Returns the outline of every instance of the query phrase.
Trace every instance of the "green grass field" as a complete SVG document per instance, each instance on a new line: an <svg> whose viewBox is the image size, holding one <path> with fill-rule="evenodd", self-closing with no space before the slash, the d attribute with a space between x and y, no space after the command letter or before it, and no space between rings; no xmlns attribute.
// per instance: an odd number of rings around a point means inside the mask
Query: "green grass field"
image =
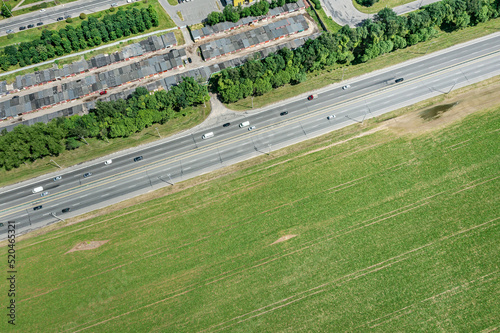
<svg viewBox="0 0 500 333"><path fill-rule="evenodd" d="M380 332L417 331L476 332L499 326L499 261L500 184L499 131L500 111L498 107L480 111L447 125L424 132L405 134L388 129L361 136L362 132L395 120L390 115L353 126L241 163L239 169L222 170L158 191L163 197L133 205L137 200L122 204L119 210L18 242L17 322L15 327L8 326L5 317L0 324L0 331L37 332L352 332L375 331ZM65 253L81 241L110 241L94 250ZM287 241L271 244L284 235L297 235ZM0 290L8 291L7 280L1 279ZM1 304L7 304L6 292L2 292Z"/></svg>

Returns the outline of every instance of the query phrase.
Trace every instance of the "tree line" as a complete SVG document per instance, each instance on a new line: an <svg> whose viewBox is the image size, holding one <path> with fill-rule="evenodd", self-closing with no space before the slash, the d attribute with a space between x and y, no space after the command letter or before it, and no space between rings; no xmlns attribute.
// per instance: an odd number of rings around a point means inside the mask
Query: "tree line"
<svg viewBox="0 0 500 333"><path fill-rule="evenodd" d="M109 42L125 36L141 33L151 28L159 25L158 14L151 5L147 8L138 9L136 8L123 10L119 9L116 14L104 16L101 21L94 17L90 17L75 28L68 25L58 31L44 29L41 36L29 42L22 42L18 45L12 45L5 47L2 54L0 54L0 68L5 71L10 67L18 64L22 67L33 64L39 63L55 57L90 47L99 46L100 44Z"/></svg>
<svg viewBox="0 0 500 333"><path fill-rule="evenodd" d="M64 151L78 148L85 138L95 138L103 140L110 138L127 137L148 127L155 123L164 123L173 118L187 115L186 107L201 104L209 100L207 87L198 83L192 78L186 77L179 85L175 86L169 91L161 90L150 94L144 87L140 87L127 99L107 102L97 101L96 107L83 116L78 115L56 118L47 123L37 123L31 126L19 125L10 132L3 130L0 137L0 166L8 170L19 167L22 163L31 162L46 156L58 155Z"/></svg>
<svg viewBox="0 0 500 333"><path fill-rule="evenodd" d="M288 49L282 49L264 59L253 59L236 68L225 69L213 76L210 81L211 90L218 92L221 100L226 103L232 103L249 96L259 96L286 84L295 84L305 81L308 73L336 65L348 65L354 63L362 63L386 53L428 40L438 33L437 28L450 32L480 23L499 16L500 0L445 0L427 5L420 11L412 12L405 16L397 16L392 9L385 8L375 15L373 20L367 19L359 27L351 28L346 25L335 33L326 32L314 40L309 40L302 46L292 51Z"/></svg>
<svg viewBox="0 0 500 333"><path fill-rule="evenodd" d="M231 22L235 23L242 18L250 16L256 17L268 14L269 9L273 9L277 7L281 7L285 5L285 3L296 3L298 0L272 0L270 4L267 0L261 0L248 7L244 7L240 4L237 8L230 4L225 6L223 12L211 12L207 18L206 23L211 26L221 22Z"/></svg>

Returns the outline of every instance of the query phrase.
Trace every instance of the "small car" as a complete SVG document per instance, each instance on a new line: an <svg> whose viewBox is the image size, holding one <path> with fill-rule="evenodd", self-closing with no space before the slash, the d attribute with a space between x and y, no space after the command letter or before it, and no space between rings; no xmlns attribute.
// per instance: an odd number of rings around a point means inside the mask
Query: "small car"
<svg viewBox="0 0 500 333"><path fill-rule="evenodd" d="M112 164L112 160L110 159L106 161L104 161L106 162L103 164L108 165Z"/></svg>
<svg viewBox="0 0 500 333"><path fill-rule="evenodd" d="M346 85L341 88L344 90L345 90L351 87L349 86L351 85Z"/></svg>
<svg viewBox="0 0 500 333"><path fill-rule="evenodd" d="M333 115L330 115L326 118L329 120L333 119L337 116Z"/></svg>
<svg viewBox="0 0 500 333"><path fill-rule="evenodd" d="M395 83L398 83L403 82L404 79L403 78L399 78L395 80Z"/></svg>
<svg viewBox="0 0 500 333"><path fill-rule="evenodd" d="M115 7L119 5L117 3L113 3L112 2L111 7Z"/></svg>
<svg viewBox="0 0 500 333"><path fill-rule="evenodd" d="M36 210L34 211L38 210L42 208L42 205L34 207L33 206L33 210Z"/></svg>
<svg viewBox="0 0 500 333"><path fill-rule="evenodd" d="M26 27L28 28L32 28L36 25L33 24L31 24Z"/></svg>
<svg viewBox="0 0 500 333"><path fill-rule="evenodd" d="M64 18L67 19L72 17L70 15L66 15Z"/></svg>
<svg viewBox="0 0 500 333"><path fill-rule="evenodd" d="M285 112L281 112L280 115L281 116L287 115L288 113L288 111L283 111Z"/></svg>
<svg viewBox="0 0 500 333"><path fill-rule="evenodd" d="M37 26L40 26L44 24L43 22L39 22L38 21Z"/></svg>
<svg viewBox="0 0 500 333"><path fill-rule="evenodd" d="M63 210L62 208L62 213L66 213L70 211L72 209L70 208L64 208Z"/></svg>
<svg viewBox="0 0 500 333"><path fill-rule="evenodd" d="M57 181L62 179L62 176L57 176L53 178L53 181Z"/></svg>
<svg viewBox="0 0 500 333"><path fill-rule="evenodd" d="M308 95L308 100L313 100L314 99L314 95L310 95L309 97Z"/></svg>
<svg viewBox="0 0 500 333"><path fill-rule="evenodd" d="M59 17L58 16L57 21L61 21L64 20L64 17Z"/></svg>
<svg viewBox="0 0 500 333"><path fill-rule="evenodd" d="M49 194L49 192L47 191L44 192L39 195L42 197L43 197Z"/></svg>
<svg viewBox="0 0 500 333"><path fill-rule="evenodd" d="M227 127L230 126L230 123L227 123L223 124L223 127Z"/></svg>
<svg viewBox="0 0 500 333"><path fill-rule="evenodd" d="M254 129L257 127L253 126L250 126L248 129L249 131Z"/></svg>
<svg viewBox="0 0 500 333"><path fill-rule="evenodd" d="M192 63L192 59L190 58L187 59L189 63Z"/></svg>
<svg viewBox="0 0 500 333"><path fill-rule="evenodd" d="M11 29L10 29L6 30L7 35L8 34L13 33L15 32Z"/></svg>
<svg viewBox="0 0 500 333"><path fill-rule="evenodd" d="M106 90L103 91L102 92L101 90L100 95L104 95L108 93L107 92Z"/></svg>
<svg viewBox="0 0 500 333"><path fill-rule="evenodd" d="M26 28L26 26L23 26L19 27L19 30L25 30Z"/></svg>
<svg viewBox="0 0 500 333"><path fill-rule="evenodd" d="M86 178L91 176L93 174L90 172L86 172L88 173L83 174L83 178Z"/></svg>
<svg viewBox="0 0 500 333"><path fill-rule="evenodd" d="M134 162L137 162L143 160L143 156L139 156L134 158Z"/></svg>
<svg viewBox="0 0 500 333"><path fill-rule="evenodd" d="M46 10L45 9L41 9L40 12L45 12Z"/></svg>

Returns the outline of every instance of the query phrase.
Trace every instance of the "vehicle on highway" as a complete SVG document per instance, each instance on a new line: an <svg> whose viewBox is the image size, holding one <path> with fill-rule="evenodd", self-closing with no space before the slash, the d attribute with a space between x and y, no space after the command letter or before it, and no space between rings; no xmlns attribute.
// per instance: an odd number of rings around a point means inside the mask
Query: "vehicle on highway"
<svg viewBox="0 0 500 333"><path fill-rule="evenodd" d="M32 191L32 193L37 193L43 191L43 187L41 186L37 187L35 187Z"/></svg>
<svg viewBox="0 0 500 333"><path fill-rule="evenodd" d="M0 223L0 227L3 227L5 225L2 223Z"/></svg>
<svg viewBox="0 0 500 333"><path fill-rule="evenodd" d="M212 132L211 132L204 134L202 137L202 139L206 139L214 137L214 133Z"/></svg>
<svg viewBox="0 0 500 333"><path fill-rule="evenodd" d="M93 174L90 172L83 174L83 178L86 178L91 176Z"/></svg>
<svg viewBox="0 0 500 333"><path fill-rule="evenodd" d="M70 208L64 208L63 210L62 208L62 213L66 213L70 211L72 209Z"/></svg>
<svg viewBox="0 0 500 333"><path fill-rule="evenodd" d="M47 191L44 192L39 195L42 197L43 197L49 194L49 192Z"/></svg>
<svg viewBox="0 0 500 333"><path fill-rule="evenodd" d="M113 3L112 2L111 7L115 7L119 5L117 3Z"/></svg>
<svg viewBox="0 0 500 333"><path fill-rule="evenodd" d="M40 26L44 24L43 22L40 22L36 24L38 25L36 26Z"/></svg>
<svg viewBox="0 0 500 333"><path fill-rule="evenodd" d="M404 79L403 78L399 78L395 80L395 83L398 83L403 82Z"/></svg>
<svg viewBox="0 0 500 333"><path fill-rule="evenodd" d="M139 156L134 158L134 162L137 162L143 160L143 156Z"/></svg>
<svg viewBox="0 0 500 333"><path fill-rule="evenodd" d="M257 127L255 126L250 126L248 129L249 131L254 129Z"/></svg>
<svg viewBox="0 0 500 333"><path fill-rule="evenodd" d="M42 208L42 205L34 207L33 206L33 210L36 210L34 211L38 210Z"/></svg>
<svg viewBox="0 0 500 333"><path fill-rule="evenodd" d="M26 28L26 26L23 26L19 27L19 30L25 30Z"/></svg>
<svg viewBox="0 0 500 333"><path fill-rule="evenodd" d="M64 17L59 17L58 16L57 21L61 21L64 20Z"/></svg>
<svg viewBox="0 0 500 333"><path fill-rule="evenodd" d="M287 115L288 113L288 111L283 111L285 112L281 112L280 115L281 116Z"/></svg>
<svg viewBox="0 0 500 333"><path fill-rule="evenodd" d="M40 12L45 12L46 10L45 9L41 9Z"/></svg>
<svg viewBox="0 0 500 333"><path fill-rule="evenodd" d="M67 19L72 17L70 15L66 15L64 18Z"/></svg>
<svg viewBox="0 0 500 333"><path fill-rule="evenodd" d="M36 25L33 24L30 24L26 27L28 28L32 28Z"/></svg>
<svg viewBox="0 0 500 333"><path fill-rule="evenodd" d="M7 35L8 34L13 33L15 32L11 29L10 29L6 30Z"/></svg>
<svg viewBox="0 0 500 333"><path fill-rule="evenodd" d="M250 122L249 124L249 121L245 121L245 122L240 123L239 127L241 128L244 127L249 126Z"/></svg>
<svg viewBox="0 0 500 333"><path fill-rule="evenodd" d="M329 120L333 119L337 116L333 115L330 115L326 118Z"/></svg>
<svg viewBox="0 0 500 333"><path fill-rule="evenodd" d="M108 93L107 92L106 90L103 91L102 92L101 90L100 95L104 95Z"/></svg>
<svg viewBox="0 0 500 333"><path fill-rule="evenodd" d="M223 127L227 127L230 126L230 123L227 123L223 124Z"/></svg>
<svg viewBox="0 0 500 333"><path fill-rule="evenodd" d="M308 100L314 100L312 99L319 97L317 96L319 95L316 94L308 96Z"/></svg>
<svg viewBox="0 0 500 333"><path fill-rule="evenodd" d="M57 176L53 178L53 181L57 181L62 179L62 176Z"/></svg>
<svg viewBox="0 0 500 333"><path fill-rule="evenodd" d="M127 0L127 3L132 3L134 1L132 0Z"/></svg>
<svg viewBox="0 0 500 333"><path fill-rule="evenodd" d="M351 87L350 85L346 85L341 88L344 90L345 90Z"/></svg>
<svg viewBox="0 0 500 333"><path fill-rule="evenodd" d="M109 165L112 164L112 159L110 159L104 162L105 165Z"/></svg>

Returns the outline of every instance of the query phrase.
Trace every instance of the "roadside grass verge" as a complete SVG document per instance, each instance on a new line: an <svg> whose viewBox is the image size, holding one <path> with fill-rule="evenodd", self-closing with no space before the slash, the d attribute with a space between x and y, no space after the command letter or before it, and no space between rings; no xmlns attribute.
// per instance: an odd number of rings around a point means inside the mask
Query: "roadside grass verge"
<svg viewBox="0 0 500 333"><path fill-rule="evenodd" d="M352 2L355 8L361 12L369 14L373 14L378 13L378 12L386 7L390 8L394 8L405 4L413 2L415 0L381 0L374 4L373 6L369 7L363 6L359 4L354 0L352 0Z"/></svg>
<svg viewBox="0 0 500 333"><path fill-rule="evenodd" d="M308 7L306 10L308 13L314 20L317 24L319 28L323 28L319 21L318 16L319 16L329 32L335 33L336 32L342 28L342 26L336 23L331 17L327 17L326 13L323 8L319 10L314 11L312 7ZM316 16L316 12L318 13Z"/></svg>
<svg viewBox="0 0 500 333"><path fill-rule="evenodd" d="M210 114L210 103L207 103L207 107L202 106L192 107L188 108L182 111L178 117L163 124L154 124L149 128L134 134L127 138L123 138L109 139L109 143L98 139L87 139L89 146L82 142L80 148L70 151L65 151L60 155L56 157L48 157L23 165L18 168L7 171L4 168L0 169L0 187L4 186L42 175L51 172L58 171L57 167L49 161L53 160L64 168L105 156L118 151L148 143L158 140L159 138L155 128L157 128L163 138L193 127L202 122ZM185 111L188 116L181 116Z"/></svg>
<svg viewBox="0 0 500 333"><path fill-rule="evenodd" d="M496 32L500 23L500 17L480 25L451 33L439 32L437 37L422 43L380 56L363 64L347 66L344 73L344 81L380 69L387 67L440 50ZM278 89L274 89L270 92L261 96L257 96L253 98L253 105L255 109L304 93L327 86L328 85L341 82L343 68L339 64L318 72L308 73L306 82L296 85L287 85ZM228 108L237 111L243 111L252 109L252 98L248 97L235 103L225 104Z"/></svg>
<svg viewBox="0 0 500 333"><path fill-rule="evenodd" d="M175 6L178 5L178 1L176 0L168 0L168 2L171 6Z"/></svg>
<svg viewBox="0 0 500 333"><path fill-rule="evenodd" d="M0 37L0 44L3 48L10 45L31 41L41 36L43 29L52 30L58 30L65 27L66 25L70 25L76 28L76 27L80 25L82 21L79 17L74 17L72 23L67 23L64 21L45 25L41 27L29 29L21 32L15 33L14 38L10 39L5 36ZM164 10L157 0L149 0L145 1L143 0L119 7L125 9L134 7L139 9L146 8L150 5L157 11L160 23L158 27L153 27L144 33L150 33L156 31L175 27L176 25ZM89 15L87 16L93 16L99 18L106 14L112 14L109 9ZM95 47L89 47L87 48L72 52L64 55L69 55L75 53L93 49ZM125 37L125 36L110 42L111 43L117 42L134 36ZM8 72L22 67L18 65L9 67ZM0 71L1 76L2 71ZM137 40L132 41L136 42Z"/></svg>
<svg viewBox="0 0 500 333"><path fill-rule="evenodd" d="M500 198L497 194L500 183L498 127L500 120L500 109L498 105L428 131L409 134L394 132L389 128L359 137L381 122L375 119L348 127L254 159L159 190L101 211L108 213L44 234L18 239L16 249L22 256L17 265L23 278L16 301L27 316L14 328L20 332L79 330L97 332L125 331L212 332L223 330L234 332L279 331L366 331L374 328L382 332L420 330L424 322L426 330L481 331L497 325L500 305L497 301L499 272ZM64 254L79 242L110 240L98 249ZM288 241L270 245L284 235L297 235ZM8 280L1 279L0 287L8 291ZM6 321L1 321L0 328L7 327Z"/></svg>

